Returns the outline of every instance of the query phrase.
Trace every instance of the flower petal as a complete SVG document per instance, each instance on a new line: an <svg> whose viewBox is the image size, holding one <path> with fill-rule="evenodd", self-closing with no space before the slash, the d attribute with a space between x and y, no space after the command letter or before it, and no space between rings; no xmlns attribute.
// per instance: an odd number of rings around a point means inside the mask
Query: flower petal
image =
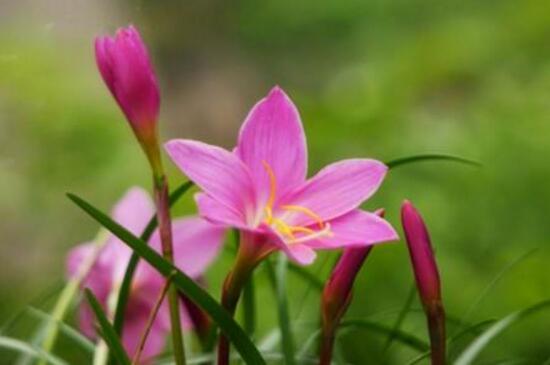
<svg viewBox="0 0 550 365"><path fill-rule="evenodd" d="M112 273L116 263L109 256L105 254L105 247L99 253L95 252L98 248L96 242L90 242L81 244L71 249L67 257L66 267L68 276L73 277L77 275L83 263L96 255L96 260L89 271L83 282L82 286L89 288L97 298L106 298L111 290L112 282Z"/></svg>
<svg viewBox="0 0 550 365"><path fill-rule="evenodd" d="M133 357L137 350L141 337L144 332L146 326L151 312L161 292L161 286L145 286L139 288L139 292L135 290L129 300L126 311L122 336L123 345L130 356ZM161 306L157 315L151 327L151 331L145 344L141 357L143 363L147 362L147 359L154 357L161 353L165 346L165 340L166 336L169 331L169 324L168 307L166 298Z"/></svg>
<svg viewBox="0 0 550 365"><path fill-rule="evenodd" d="M313 241L304 243L313 249L331 249L352 246L366 246L391 241L397 240L398 236L395 230L387 221L375 214L359 210L355 210L351 212L329 221L332 235L319 238Z"/></svg>
<svg viewBox="0 0 550 365"><path fill-rule="evenodd" d="M312 263L316 258L316 254L314 250L308 246L304 244L298 243L289 243L285 242L284 238L280 236L277 232L267 225L264 225L260 228L269 234L271 243L279 249L283 251L291 260L301 265L308 265Z"/></svg>
<svg viewBox="0 0 550 365"><path fill-rule="evenodd" d="M240 131L236 152L241 159L249 168L254 181L260 205L266 204L270 191L270 178L266 170L265 163L269 164L277 180L277 197L282 196L305 181L307 170L307 150L305 136L299 114L297 109L288 96L279 87L275 87L270 92L267 97L258 102L249 113Z"/></svg>
<svg viewBox="0 0 550 365"><path fill-rule="evenodd" d="M225 228L221 226L212 224L201 218L197 217L187 217L173 221L173 228L174 260L176 266L192 278L198 278L217 257L223 243ZM157 230L151 238L151 245L155 250L160 251L160 238ZM156 273L156 270L151 269Z"/></svg>
<svg viewBox="0 0 550 365"><path fill-rule="evenodd" d="M300 188L294 192L286 200L288 204L307 208L325 221L335 218L357 208L360 204L374 194L380 185L387 171L387 167L379 161L368 159L348 159L327 166L309 180ZM307 225L316 221L310 216L296 211L288 214L284 221L297 225Z"/></svg>
<svg viewBox="0 0 550 365"><path fill-rule="evenodd" d="M133 187L127 191L115 206L112 212L112 216L114 220L135 235L140 235L148 223L151 218L155 213L155 206L147 191L139 187Z"/></svg>
<svg viewBox="0 0 550 365"><path fill-rule="evenodd" d="M224 206L239 213L242 222L254 220L255 210L255 195L248 169L238 157L230 152L219 147L191 140L172 140L165 145L166 150L176 165L207 194Z"/></svg>
<svg viewBox="0 0 550 365"><path fill-rule="evenodd" d="M239 212L221 204L216 200L204 193L200 192L195 195L195 200L201 217L215 224L218 224L230 227L242 228L244 229L248 228L243 221Z"/></svg>

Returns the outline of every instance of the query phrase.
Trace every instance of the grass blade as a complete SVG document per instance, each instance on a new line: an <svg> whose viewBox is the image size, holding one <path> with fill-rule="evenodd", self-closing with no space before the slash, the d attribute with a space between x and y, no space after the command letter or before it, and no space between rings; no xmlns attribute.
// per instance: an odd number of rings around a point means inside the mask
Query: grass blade
<svg viewBox="0 0 550 365"><path fill-rule="evenodd" d="M114 314L113 326L117 334L120 335L122 331L124 316L133 277L136 268L139 261L139 255L133 252L128 263L118 295L116 308ZM189 180L181 185L170 194L169 201L170 206L176 203L194 184ZM140 237L143 241L147 242L157 227L158 223L155 214L151 219Z"/></svg>
<svg viewBox="0 0 550 365"><path fill-rule="evenodd" d="M393 342L395 338L395 334L399 331L406 317L409 312L413 302L416 292L416 286L413 284L410 289L403 307L400 311L394 324L392 331L388 337L383 349L383 353L387 351Z"/></svg>
<svg viewBox="0 0 550 365"><path fill-rule="evenodd" d="M451 161L478 167L482 166L482 164L476 161L456 156L443 154L421 154L395 159L384 163L390 168L390 169L409 164L418 162L431 161L438 161L436 160L445 161Z"/></svg>
<svg viewBox="0 0 550 365"><path fill-rule="evenodd" d="M266 364L261 355L248 336L244 331L234 320L225 309L220 306L215 299L210 296L207 292L186 275L168 262L161 256L151 248L142 240L136 237L123 227L116 223L111 218L94 207L82 199L72 194L68 194L68 197L77 205L126 244L165 277L173 275L173 281L179 290L191 300L208 313L224 333L232 342L243 359L247 364L260 365Z"/></svg>
<svg viewBox="0 0 550 365"><path fill-rule="evenodd" d="M77 344L88 352L93 353L94 349L94 344L87 338L75 329L67 324L63 322L58 321L56 326L59 326L61 332L71 339ZM34 317L44 321L48 321L52 320L52 316L48 313L31 306L27 308L29 313Z"/></svg>
<svg viewBox="0 0 550 365"><path fill-rule="evenodd" d="M277 303L277 307L284 359L285 359L284 363L291 365L295 364L294 350L294 346L289 316L286 286L287 259L284 254L280 253L277 258L276 268L274 268L271 261L267 260L265 262L265 266L275 295L275 299Z"/></svg>
<svg viewBox="0 0 550 365"><path fill-rule="evenodd" d="M425 351L429 349L429 344L420 339L413 335L408 333L401 330L394 331L394 328L385 326L380 324L380 323L363 319L351 319L349 320L345 320L340 323L340 328L353 327L370 330L371 331L388 335L393 334L394 339L416 350L421 351Z"/></svg>
<svg viewBox="0 0 550 365"><path fill-rule="evenodd" d="M490 292L502 278L507 273L539 249L536 247L526 252L515 259L509 263L498 272L496 276L492 279L462 317L460 321L461 324L469 321L472 314L479 305ZM459 325L458 329L460 330L463 325Z"/></svg>
<svg viewBox="0 0 550 365"><path fill-rule="evenodd" d="M539 311L550 307L550 299L536 304L525 309L512 313L495 323L490 327L464 350L454 364L457 365L470 365L487 345L511 325Z"/></svg>
<svg viewBox="0 0 550 365"><path fill-rule="evenodd" d="M244 329L248 335L252 338L254 333L256 324L255 323L256 311L255 298L255 294L254 279L252 275L245 285L243 289L242 303L243 315L243 325Z"/></svg>
<svg viewBox="0 0 550 365"><path fill-rule="evenodd" d="M130 361L122 345L118 336L109 322L101 307L101 306L93 294L89 289L85 289L85 294L88 302L96 317L99 327L99 332L105 341L114 357L120 365L130 365Z"/></svg>
<svg viewBox="0 0 550 365"><path fill-rule="evenodd" d="M68 363L52 355L30 345L23 341L16 339L4 336L0 336L0 348L3 348L26 354L37 359L43 360L47 363L54 365L68 365Z"/></svg>

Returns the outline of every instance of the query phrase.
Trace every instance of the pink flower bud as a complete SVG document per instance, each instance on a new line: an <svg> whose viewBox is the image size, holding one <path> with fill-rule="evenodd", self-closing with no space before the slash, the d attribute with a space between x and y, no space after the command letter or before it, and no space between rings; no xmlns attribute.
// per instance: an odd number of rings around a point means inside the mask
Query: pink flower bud
<svg viewBox="0 0 550 365"><path fill-rule="evenodd" d="M160 103L160 98L157 80L146 48L138 32L133 26L119 29L114 37L105 36L95 38L95 52L97 65L103 79L125 115L141 143L150 142L152 135L156 135L156 123L158 118Z"/></svg>
<svg viewBox="0 0 550 365"><path fill-rule="evenodd" d="M351 299L352 288L358 273L373 247L369 244L368 246L346 247L343 252L324 287L322 297L322 308L323 322L329 325L338 324L339 320L346 310ZM383 218L385 212L382 208L374 213Z"/></svg>
<svg viewBox="0 0 550 365"><path fill-rule="evenodd" d="M437 265L434 257L428 232L423 220L419 213L409 201L405 201L402 206L401 215L402 223L408 246L414 273L421 300L423 304L427 320L431 346L431 357L433 365L444 365L446 362L446 343L445 314L441 299L441 295L440 280Z"/></svg>
<svg viewBox="0 0 550 365"><path fill-rule="evenodd" d="M415 277L422 302L425 307L429 307L441 301L440 279L435 259L433 253L430 238L423 219L414 207L409 201L405 201L402 206L401 215L402 223L408 246Z"/></svg>

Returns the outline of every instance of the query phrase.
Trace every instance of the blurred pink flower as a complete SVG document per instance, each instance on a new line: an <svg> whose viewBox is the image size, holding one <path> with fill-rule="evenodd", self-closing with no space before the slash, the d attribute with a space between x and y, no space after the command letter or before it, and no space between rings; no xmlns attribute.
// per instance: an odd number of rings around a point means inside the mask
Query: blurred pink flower
<svg viewBox="0 0 550 365"><path fill-rule="evenodd" d="M224 229L209 223L198 217L188 217L174 220L173 224L175 265L192 278L198 279L208 266L216 257L222 244ZM142 260L137 266L125 315L122 341L130 357L134 355L152 308L160 294L165 280L155 269ZM83 287L88 287L106 309L108 298L114 289L118 289L124 275L132 251L115 236L110 235L100 252L95 263L83 282ZM133 233L139 235L155 212L154 205L146 191L140 188L131 188L116 205L112 213L113 219ZM165 337L170 329L169 315L167 303L163 303L149 335L142 354L143 359L151 358L161 352L165 344ZM96 243L91 242L79 245L70 251L67 260L68 275L71 277L77 273L80 266L96 249ZM95 337L94 316L87 304L82 301L79 311L79 325L84 334L90 337ZM157 231L152 236L148 244L160 253L160 239ZM184 315L182 320L184 328L191 328L191 322L181 304Z"/></svg>
<svg viewBox="0 0 550 365"><path fill-rule="evenodd" d="M191 140L172 140L166 144L166 150L178 167L203 190L196 198L201 216L213 222L240 229L243 242L258 260L277 248L281 249L292 259L301 264L309 264L315 259L315 249L332 249L350 246L365 246L397 239L397 234L388 222L372 213L357 209L360 204L374 194L380 185L388 168L379 161L368 159L354 159L344 160L327 166L313 177L306 180L307 166L307 146L302 124L296 107L280 87L274 87L266 98L257 103L250 112L241 128L236 149L231 152L219 147Z"/></svg>
<svg viewBox="0 0 550 365"><path fill-rule="evenodd" d="M132 25L128 27L119 29L114 37L105 36L95 38L95 52L97 65L103 79L130 123L134 131L140 140L151 138L151 134L155 134L160 105L160 95L157 80L146 48L138 32Z"/></svg>

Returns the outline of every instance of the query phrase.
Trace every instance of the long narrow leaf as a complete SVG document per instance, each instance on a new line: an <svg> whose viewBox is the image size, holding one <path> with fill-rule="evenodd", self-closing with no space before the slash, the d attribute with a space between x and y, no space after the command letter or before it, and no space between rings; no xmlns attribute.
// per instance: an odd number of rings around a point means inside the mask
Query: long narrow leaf
<svg viewBox="0 0 550 365"><path fill-rule="evenodd" d="M243 315L243 326L248 335L252 337L254 333L256 324L255 323L256 312L255 297L255 291L254 278L255 277L251 276L248 281L245 285L243 289L242 301Z"/></svg>
<svg viewBox="0 0 550 365"><path fill-rule="evenodd" d="M150 247L142 240L136 237L123 227L116 223L111 218L94 207L82 199L72 194L67 194L70 199L92 217L125 243L144 259L160 273L164 276L174 275L173 281L177 288L191 300L208 313L224 333L231 340L245 362L249 364L260 365L266 364L259 352L245 332L223 308L203 289L190 278L167 261Z"/></svg>
<svg viewBox="0 0 550 365"><path fill-rule="evenodd" d="M93 353L94 349L94 344L88 339L75 329L67 324L63 322L57 321L57 326L59 326L61 332L78 344L84 349L88 352ZM41 320L49 321L53 320L51 315L37 308L31 306L27 307L29 312L32 316Z"/></svg>
<svg viewBox="0 0 550 365"><path fill-rule="evenodd" d="M389 327L379 324L381 323L366 320L362 319L352 319L348 320L341 321L340 328L351 327L361 328L369 330L375 332L386 334L393 334L395 340L397 340L404 344L408 345L410 347L419 351L425 351L429 349L429 345L425 342L418 338L412 335L401 330L394 331L394 328Z"/></svg>
<svg viewBox="0 0 550 365"><path fill-rule="evenodd" d="M118 296L113 325L117 334L121 335L122 331L124 316L132 281L139 259L139 255L132 253L125 272ZM194 184L190 181L189 181L182 184L170 194L169 201L169 205L171 206L177 202ZM158 224L156 214L150 220L140 237L143 241L147 242L157 227Z"/></svg>
<svg viewBox="0 0 550 365"><path fill-rule="evenodd" d="M66 362L48 353L44 352L40 349L32 346L20 340L4 336L0 336L0 348L3 348L22 353L26 354L37 359L42 359L48 363L54 365L68 365Z"/></svg>
<svg viewBox="0 0 550 365"><path fill-rule="evenodd" d="M406 317L409 312L413 302L416 292L415 285L413 284L410 289L404 304L401 310L398 315L393 327L392 331L388 337L384 346L384 353L388 350L392 343L395 337L395 333L399 331Z"/></svg>
<svg viewBox="0 0 550 365"><path fill-rule="evenodd" d="M513 313L505 317L494 324L490 327L464 350L454 364L457 365L471 365L477 357L486 346L506 329L511 325L543 309L550 307L550 299L536 304L527 308Z"/></svg>
<svg viewBox="0 0 550 365"><path fill-rule="evenodd" d="M85 291L86 298L97 320L100 330L99 332L107 345L108 345L110 351L118 362L120 365L130 365L130 361L121 343L119 338L111 324L110 324L99 303L92 292L88 288Z"/></svg>
<svg viewBox="0 0 550 365"><path fill-rule="evenodd" d="M400 166L412 163L434 160L443 160L456 162L460 163L479 167L482 166L479 162L472 160L456 156L443 154L420 154L422 155L417 155L400 158L398 158L384 163L391 169Z"/></svg>
<svg viewBox="0 0 550 365"><path fill-rule="evenodd" d="M285 360L285 364L295 365L294 346L288 310L288 305L286 289L286 274L287 262L285 254L279 254L277 258L277 265L275 270L270 260L266 260L265 265L269 279L271 283L275 297L279 321L279 325L281 333L282 347Z"/></svg>

